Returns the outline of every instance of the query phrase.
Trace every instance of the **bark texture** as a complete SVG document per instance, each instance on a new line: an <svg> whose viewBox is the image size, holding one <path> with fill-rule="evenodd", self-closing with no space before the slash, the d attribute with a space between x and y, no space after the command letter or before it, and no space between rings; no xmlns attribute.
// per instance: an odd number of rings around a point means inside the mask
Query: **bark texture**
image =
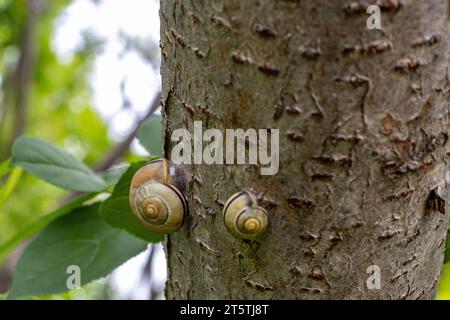
<svg viewBox="0 0 450 320"><path fill-rule="evenodd" d="M188 128L192 133L194 120L202 120L205 128L280 128L280 171L276 176L264 177L256 166L219 166L195 165L185 167L190 179L187 194L190 210L188 218L182 229L167 239L166 248L170 278L167 285L168 299L352 299L371 298L394 299L425 299L434 297L442 263L448 220L448 189L449 69L449 26L447 0L376 1L382 9L382 30L367 30L366 1L334 0L163 0L161 4L161 37L163 90L162 101L165 117L165 152L169 157L172 146L170 135L175 128ZM253 188L270 214L269 231L256 241L242 241L229 236L223 224L221 214L224 201L242 188ZM369 290L366 285L367 267L378 264L381 271L381 290Z"/></svg>

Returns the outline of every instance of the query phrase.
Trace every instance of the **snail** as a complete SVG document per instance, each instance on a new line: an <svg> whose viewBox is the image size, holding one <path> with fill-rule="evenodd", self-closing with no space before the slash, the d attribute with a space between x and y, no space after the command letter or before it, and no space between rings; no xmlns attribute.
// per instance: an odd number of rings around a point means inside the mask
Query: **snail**
<svg viewBox="0 0 450 320"><path fill-rule="evenodd" d="M187 204L183 194L185 187L185 177L182 169L166 159L159 159L150 162L136 172L131 182L129 197L130 206L133 213L146 228L156 233L165 234L169 234L178 230L183 224L187 211Z"/></svg>
<svg viewBox="0 0 450 320"><path fill-rule="evenodd" d="M262 207L258 205L255 195L248 191L242 191L231 196L224 206L223 215L224 223L228 231L234 236L241 239L253 239L261 235L266 231L268 224L268 215L266 210Z"/></svg>

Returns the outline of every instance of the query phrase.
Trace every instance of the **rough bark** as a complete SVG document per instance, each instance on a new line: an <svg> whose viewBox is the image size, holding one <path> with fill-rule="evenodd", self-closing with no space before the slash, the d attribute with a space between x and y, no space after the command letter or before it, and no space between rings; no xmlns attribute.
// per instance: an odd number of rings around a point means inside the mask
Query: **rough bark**
<svg viewBox="0 0 450 320"><path fill-rule="evenodd" d="M365 7L362 2L346 0L213 0L163 0L161 4L161 37L163 90L162 97L165 119L165 152L169 157L171 148L170 133L177 128L188 128L192 133L194 120L202 120L205 128L280 128L280 170L277 175L263 177L256 166L185 166L190 178L187 194L190 210L189 217L182 229L167 239L166 248L170 278L167 285L168 299L352 299L371 298L394 299L425 299L434 297L442 263L448 219L448 180L449 76L448 72L449 26L446 0L377 1L382 10L383 31L367 30ZM227 233L221 219L222 206L229 196L243 188L254 188L271 215L269 231L257 241L237 240ZM381 290L369 290L366 285L367 269L371 264L381 267Z"/></svg>

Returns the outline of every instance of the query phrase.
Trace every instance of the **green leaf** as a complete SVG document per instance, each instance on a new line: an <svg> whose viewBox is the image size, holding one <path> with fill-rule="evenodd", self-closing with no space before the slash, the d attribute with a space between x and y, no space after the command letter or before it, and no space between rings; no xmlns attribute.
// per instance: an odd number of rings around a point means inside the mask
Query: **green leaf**
<svg viewBox="0 0 450 320"><path fill-rule="evenodd" d="M115 188L115 189L110 198L103 203L100 210L100 215L107 223L116 228L122 229L148 242L156 243L161 242L164 238L164 236L153 233L144 227L132 213L129 204L129 192L132 176L147 162L139 162L131 165L124 175L121 178Z"/></svg>
<svg viewBox="0 0 450 320"><path fill-rule="evenodd" d="M450 262L450 231L448 231L447 236L446 242L446 246L445 246L446 248L444 260L444 264Z"/></svg>
<svg viewBox="0 0 450 320"><path fill-rule="evenodd" d="M9 159L1 163L0 164L0 179L2 179L5 175L9 173L11 169L10 167L11 159Z"/></svg>
<svg viewBox="0 0 450 320"><path fill-rule="evenodd" d="M22 177L23 170L20 168L14 168L11 172L11 173L7 181L4 186L0 189L0 209L4 205L15 188L20 180L21 175Z"/></svg>
<svg viewBox="0 0 450 320"><path fill-rule="evenodd" d="M12 165L19 166L23 168L32 174L50 183L67 190L83 192L98 192L102 190L106 187L105 181L94 173L91 169L70 154L46 141L37 138L27 137L22 137L15 142L12 152L13 156Z"/></svg>
<svg viewBox="0 0 450 320"><path fill-rule="evenodd" d="M89 193L91 194L86 194L79 197L67 204L50 213L43 216L21 229L16 235L0 247L0 262L5 258L7 254L13 250L20 244L27 239L31 237L40 231L44 228L50 223L56 219L70 212L76 208L81 206L87 201L91 199L97 195L97 193Z"/></svg>
<svg viewBox="0 0 450 320"><path fill-rule="evenodd" d="M110 227L98 216L98 204L79 208L53 222L30 244L18 262L9 299L29 296L57 294L68 291L67 282L71 274L67 273L69 266L78 266L81 272L80 282L81 286L108 275L113 270L131 258L145 250L147 246L145 242L123 231Z"/></svg>
<svg viewBox="0 0 450 320"><path fill-rule="evenodd" d="M140 142L152 156L158 156L162 155L162 146L163 142L162 135L162 118L159 116L153 116L144 122L138 132L137 137Z"/></svg>

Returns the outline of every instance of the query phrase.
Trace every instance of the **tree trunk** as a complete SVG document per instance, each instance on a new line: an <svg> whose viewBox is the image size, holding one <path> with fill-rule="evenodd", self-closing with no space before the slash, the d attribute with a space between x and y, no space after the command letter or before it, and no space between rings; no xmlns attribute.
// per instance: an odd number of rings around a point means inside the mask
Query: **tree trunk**
<svg viewBox="0 0 450 320"><path fill-rule="evenodd" d="M216 128L224 132L225 128L280 128L280 170L276 176L261 176L259 167L236 165L193 165L185 167L190 179L187 194L190 211L185 226L167 239L166 248L170 278L167 285L167 298L175 299L429 299L434 297L442 264L448 221L448 163L449 76L448 72L449 28L446 0L377 1L382 11L382 30L369 30L366 26L366 5L361 1L339 0L187 0L163 0L161 4L161 38L163 87L162 100L165 118L165 154L169 157L174 144L170 139L173 129L186 128L192 133L194 120L203 121L204 129ZM253 188L268 211L270 222L268 232L256 241L234 239L225 229L222 218L223 203L233 194L243 188ZM381 289L368 289L367 282L371 265L379 266L381 273Z"/></svg>

